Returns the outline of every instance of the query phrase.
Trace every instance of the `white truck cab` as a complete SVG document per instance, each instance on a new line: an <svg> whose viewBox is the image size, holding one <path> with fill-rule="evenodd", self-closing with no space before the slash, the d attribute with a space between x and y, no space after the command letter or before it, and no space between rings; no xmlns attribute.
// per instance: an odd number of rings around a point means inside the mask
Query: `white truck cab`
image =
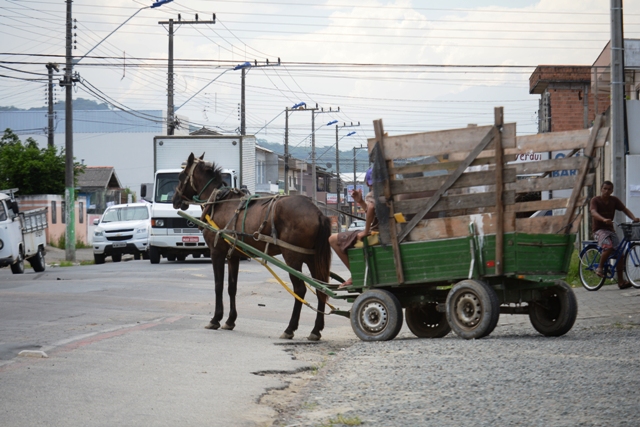
<svg viewBox="0 0 640 427"><path fill-rule="evenodd" d="M171 261L177 260L182 261L189 255L195 258L202 256L208 257L210 253L202 233L194 223L178 215L178 211L172 207L172 199L178 183L178 176L182 169L161 169L156 172L154 182L154 189L151 201L151 229L149 239L149 259L152 264L158 264L163 257ZM237 178L235 171L226 169L221 172L226 186L237 186ZM202 211L199 205L191 204L186 212L190 215L197 218L201 217ZM142 191L142 197L147 197L147 188L143 184Z"/></svg>
<svg viewBox="0 0 640 427"><path fill-rule="evenodd" d="M9 266L14 274L24 274L24 261L28 259L35 272L41 272L45 270L46 239L45 230L48 226L47 219L47 208L42 208L29 211L23 213L19 211L18 204L13 194L19 189L0 190L0 267Z"/></svg>

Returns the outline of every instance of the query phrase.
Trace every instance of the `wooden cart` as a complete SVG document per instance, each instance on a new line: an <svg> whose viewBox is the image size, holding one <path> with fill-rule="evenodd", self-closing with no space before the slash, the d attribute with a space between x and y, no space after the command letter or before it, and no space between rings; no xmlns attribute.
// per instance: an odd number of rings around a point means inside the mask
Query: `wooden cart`
<svg viewBox="0 0 640 427"><path fill-rule="evenodd" d="M536 330L546 336L561 336L571 329L577 316L577 302L572 289L562 280L567 274L584 203L583 188L593 183L598 149L604 145L609 129L602 126L603 117L599 116L591 129L516 137L516 124L503 124L503 108L496 108L494 125L397 136L386 136L380 119L374 122L376 136L368 141L370 157L374 164L373 174L377 216L380 222L379 245L370 245L366 238L363 247L348 251L353 284L346 292L316 281L235 238L183 212L178 214L219 234L251 255L281 268L331 297L354 302L351 311L331 310L335 314L349 317L356 336L367 341L391 340L399 333L405 317L409 328L417 337L432 338L443 337L451 331L466 339L480 338L489 335L498 323L500 313L527 314ZM527 196L546 191L555 191L554 199L529 201ZM552 152L567 153L548 159L536 159L538 154ZM553 215L535 215L551 211ZM535 161L521 162L526 157Z"/></svg>
<svg viewBox="0 0 640 427"><path fill-rule="evenodd" d="M408 327L418 337L440 338L452 331L466 339L485 337L493 331L501 313L528 314L534 328L545 336L560 336L571 330L577 315L577 302L572 290L563 280L568 270L584 202L583 188L593 183L597 148L603 146L609 129L602 126L603 117L598 117L591 129L516 137L516 124L503 124L503 108L496 108L494 125L397 136L385 135L381 119L374 122L375 137L367 141L373 170L376 211L380 224L379 245L348 250L353 284L346 299L352 299L351 324L358 337L368 341L393 339L402 328L404 307ZM529 201L531 195L548 190L567 197ZM548 156L552 152L563 152L561 156Z"/></svg>

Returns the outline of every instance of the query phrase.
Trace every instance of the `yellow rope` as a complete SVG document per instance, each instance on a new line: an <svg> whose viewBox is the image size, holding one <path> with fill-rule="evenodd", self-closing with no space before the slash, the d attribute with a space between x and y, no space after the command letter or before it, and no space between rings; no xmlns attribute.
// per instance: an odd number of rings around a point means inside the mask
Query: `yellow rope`
<svg viewBox="0 0 640 427"><path fill-rule="evenodd" d="M252 259L253 259L266 268L273 276L282 286L288 292L296 299L305 305L318 313L327 314L318 310L312 306L305 300L300 297L291 289L287 285L268 265L264 260L260 259L248 254L240 249L241 248L236 247L235 250ZM215 222L211 219L208 214L204 217L207 221L214 229L218 230L220 229ZM316 295L313 289L305 282L305 284L314 295ZM327 304L331 310L335 310L335 307L327 302ZM229 244L233 244L229 240L225 238L224 240Z"/></svg>

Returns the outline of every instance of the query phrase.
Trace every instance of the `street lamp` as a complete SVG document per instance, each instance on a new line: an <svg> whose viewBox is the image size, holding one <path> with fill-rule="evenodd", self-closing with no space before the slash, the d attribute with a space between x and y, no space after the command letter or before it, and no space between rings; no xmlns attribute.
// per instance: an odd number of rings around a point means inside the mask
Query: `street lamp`
<svg viewBox="0 0 640 427"><path fill-rule="evenodd" d="M60 81L60 85L65 87L65 214L66 225L65 234L65 260L75 262L75 245L76 241L75 230L75 217L74 212L75 204L74 171L73 144L73 83L78 80L73 76L73 66L77 64L94 50L120 28L124 25L141 11L145 9L156 8L173 1L174 0L157 0L152 5L141 8L104 38L84 55L76 60L73 59L72 42L72 31L73 27L72 12L72 0L67 0L66 15L66 53L65 74L63 80Z"/></svg>
<svg viewBox="0 0 640 427"><path fill-rule="evenodd" d="M117 27L97 44L84 55L78 59L73 60L74 65L78 63L87 56L95 49L114 33L123 26L130 20L143 10L153 8L157 8L165 4L172 2L174 0L156 0L152 5L141 8L137 11L121 24Z"/></svg>

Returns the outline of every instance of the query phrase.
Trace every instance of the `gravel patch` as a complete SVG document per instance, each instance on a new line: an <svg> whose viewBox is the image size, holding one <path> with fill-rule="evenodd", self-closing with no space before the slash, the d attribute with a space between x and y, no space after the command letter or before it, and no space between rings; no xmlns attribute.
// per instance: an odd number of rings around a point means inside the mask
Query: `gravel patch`
<svg viewBox="0 0 640 427"><path fill-rule="evenodd" d="M392 341L368 343L358 341L329 359L296 395L289 407L273 425L280 426L304 426L353 425L378 426L546 426L634 426L640 423L640 405L636 396L640 387L640 327L635 323L619 323L575 328L563 337L549 338L539 335L528 325L517 324L498 327L489 337L479 340L463 340L453 334L441 339L416 339L406 333Z"/></svg>

